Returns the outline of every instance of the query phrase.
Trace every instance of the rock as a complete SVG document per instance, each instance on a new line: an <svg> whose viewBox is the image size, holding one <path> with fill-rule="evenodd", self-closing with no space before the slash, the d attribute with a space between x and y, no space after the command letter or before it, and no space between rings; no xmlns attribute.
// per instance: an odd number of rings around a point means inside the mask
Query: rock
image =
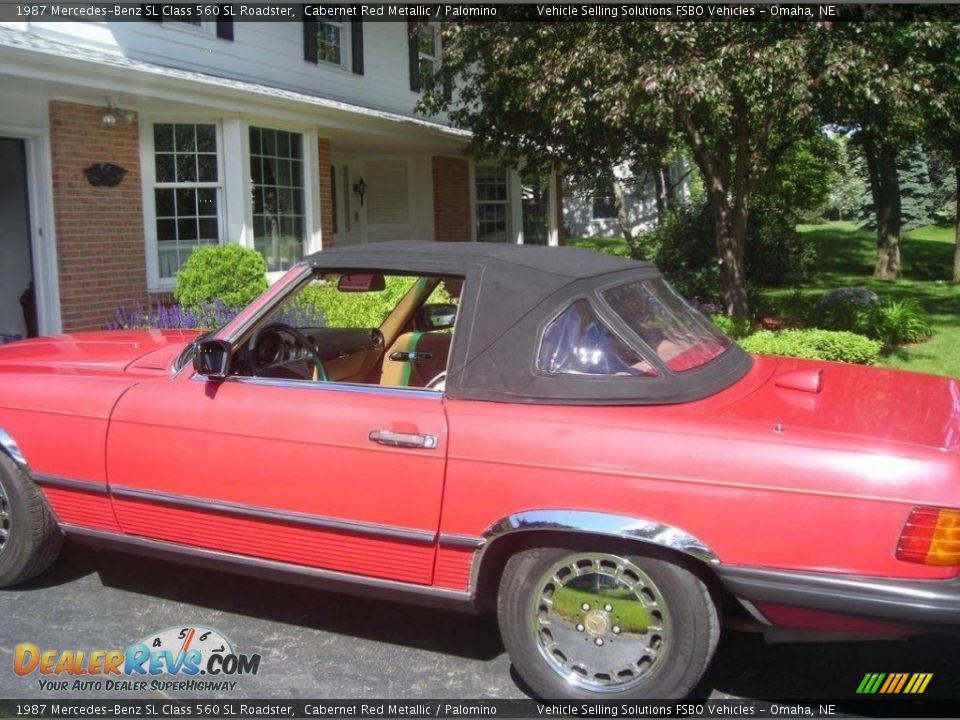
<svg viewBox="0 0 960 720"><path fill-rule="evenodd" d="M822 296L818 302L818 308L822 309L839 305L848 304L857 305L863 307L872 307L879 304L880 299L878 295L867 287L858 286L856 287L846 287L833 289L828 291Z"/></svg>

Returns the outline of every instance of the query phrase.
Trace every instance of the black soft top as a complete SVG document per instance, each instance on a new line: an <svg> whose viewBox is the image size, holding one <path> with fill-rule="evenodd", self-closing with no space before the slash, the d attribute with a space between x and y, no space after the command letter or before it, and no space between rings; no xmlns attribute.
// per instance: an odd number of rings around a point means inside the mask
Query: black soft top
<svg viewBox="0 0 960 720"><path fill-rule="evenodd" d="M567 404L658 404L690 401L716 393L744 375L751 366L750 356L734 344L715 359L694 370L679 373L671 372L648 346L635 336L601 298L599 291L622 284L662 277L653 264L620 258L581 248L466 242L391 241L329 249L309 256L303 261L320 272L374 272L393 274L459 276L465 279L446 383L447 397L508 402ZM536 361L544 329L561 312L577 300L586 299L599 317L627 344L639 350L658 369L658 377L607 375L548 375L537 370Z"/></svg>

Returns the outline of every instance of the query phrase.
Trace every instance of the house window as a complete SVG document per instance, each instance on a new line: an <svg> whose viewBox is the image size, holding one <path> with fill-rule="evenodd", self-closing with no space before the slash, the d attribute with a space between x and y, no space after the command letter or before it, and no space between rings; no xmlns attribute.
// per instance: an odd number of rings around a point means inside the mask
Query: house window
<svg viewBox="0 0 960 720"><path fill-rule="evenodd" d="M440 55L440 40L437 25L426 24L420 28L417 39L419 52L418 68L419 72L419 89L429 89L433 83L433 79L438 67L438 62Z"/></svg>
<svg viewBox="0 0 960 720"><path fill-rule="evenodd" d="M593 219L615 219L617 215L615 204L614 190L612 182L608 181L598 183L593 197L592 206L592 215Z"/></svg>
<svg viewBox="0 0 960 720"><path fill-rule="evenodd" d="M219 176L216 126L212 124L157 123L153 125L155 175L154 196L159 277L163 279L172 279L195 247L202 245L217 244L221 241L220 201L221 189Z"/></svg>
<svg viewBox="0 0 960 720"><path fill-rule="evenodd" d="M317 27L317 58L321 61L337 65L343 65L344 51L344 22L318 22Z"/></svg>
<svg viewBox="0 0 960 720"><path fill-rule="evenodd" d="M254 246L264 257L269 271L287 270L304 256L305 223L304 180L302 138L300 134L270 129L250 127L250 155L253 216Z"/></svg>
<svg viewBox="0 0 960 720"><path fill-rule="evenodd" d="M549 213L550 204L549 193L550 184L548 177L526 172L521 175L521 197L523 228L523 243L527 245L549 245L550 222Z"/></svg>
<svg viewBox="0 0 960 720"><path fill-rule="evenodd" d="M507 168L496 165L478 165L475 169L475 187L477 240L483 242L510 242L509 225L509 190Z"/></svg>

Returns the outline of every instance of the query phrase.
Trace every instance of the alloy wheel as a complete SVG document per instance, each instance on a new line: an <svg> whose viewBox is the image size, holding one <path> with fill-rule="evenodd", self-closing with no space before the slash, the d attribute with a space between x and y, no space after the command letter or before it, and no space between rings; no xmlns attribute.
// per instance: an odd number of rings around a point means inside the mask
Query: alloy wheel
<svg viewBox="0 0 960 720"><path fill-rule="evenodd" d="M534 586L531 626L540 653L550 667L571 685L598 693L623 692L643 683L658 668L670 646L671 618L662 594L650 576L627 558L612 554L590 553L568 556L550 568Z"/></svg>

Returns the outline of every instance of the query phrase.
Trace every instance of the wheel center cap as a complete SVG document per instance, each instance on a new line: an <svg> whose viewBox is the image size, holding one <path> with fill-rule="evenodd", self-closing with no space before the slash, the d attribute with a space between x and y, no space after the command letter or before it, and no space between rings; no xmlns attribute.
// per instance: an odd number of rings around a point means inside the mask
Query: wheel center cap
<svg viewBox="0 0 960 720"><path fill-rule="evenodd" d="M588 633L595 636L601 636L606 634L609 629L609 619L605 612L598 610L594 610L587 613L584 619L584 626Z"/></svg>

